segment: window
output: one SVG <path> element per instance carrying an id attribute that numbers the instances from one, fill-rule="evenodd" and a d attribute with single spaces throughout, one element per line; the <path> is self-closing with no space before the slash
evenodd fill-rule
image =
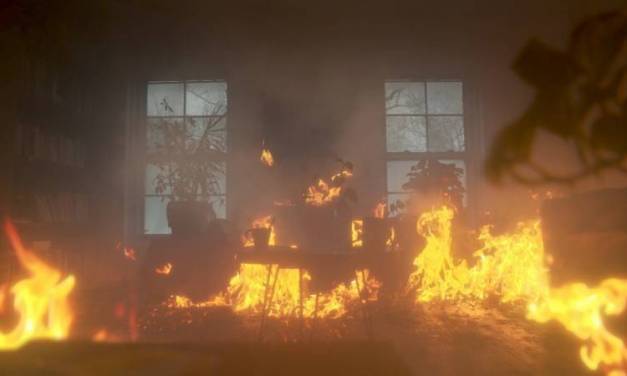
<path id="1" fill-rule="evenodd" d="M 463 170 L 462 183 L 466 187 L 466 162 L 464 158 L 466 147 L 465 142 L 463 102 L 463 83 L 458 81 L 386 81 L 385 86 L 386 128 L 386 148 L 388 153 L 387 172 L 387 181 L 388 201 L 391 205 L 399 200 L 406 201 L 411 193 L 402 186 L 409 181 L 407 175 L 420 159 L 433 158 L 445 164 L 453 164 Z"/>
<path id="2" fill-rule="evenodd" d="M 144 195 L 144 234 L 164 234 L 171 233 L 167 222 L 166 209 L 171 197 L 209 202 L 218 218 L 226 218 L 226 212 L 227 84 L 222 81 L 186 81 L 182 82 L 149 82 L 147 86 L 146 119 L 146 157 Z"/>

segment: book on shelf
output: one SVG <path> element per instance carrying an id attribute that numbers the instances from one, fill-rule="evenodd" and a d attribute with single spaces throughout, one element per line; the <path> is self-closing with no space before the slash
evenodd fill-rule
<path id="1" fill-rule="evenodd" d="M 42 194 L 34 194 L 35 204 L 39 220 L 48 223 L 83 223 L 87 221 L 88 217 L 88 198 L 86 194 L 78 193 L 62 192 L 64 193 Z"/>
<path id="2" fill-rule="evenodd" d="M 41 160 L 62 165 L 82 168 L 85 164 L 85 147 L 83 142 L 78 139 L 65 136 L 44 131 L 39 127 L 20 124 L 16 133 L 16 143 L 18 147 L 18 154 L 32 160 Z"/>

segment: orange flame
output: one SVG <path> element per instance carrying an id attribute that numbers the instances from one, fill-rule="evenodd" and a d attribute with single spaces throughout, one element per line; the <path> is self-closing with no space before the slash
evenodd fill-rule
<path id="1" fill-rule="evenodd" d="M 159 267 L 155 268 L 155 273 L 161 275 L 166 275 L 164 276 L 170 275 L 171 271 L 172 271 L 173 265 L 169 262 L 168 262 L 163 265 Z"/>
<path id="2" fill-rule="evenodd" d="M 385 218 L 386 204 L 385 202 L 381 202 L 377 204 L 373 211 L 373 214 L 375 218 Z"/>
<path id="3" fill-rule="evenodd" d="M 362 271 L 360 281 L 356 277 L 347 284 L 339 284 L 329 292 L 321 294 L 308 294 L 305 287 L 312 278 L 308 272 L 290 268 L 280 269 L 275 265 L 242 264 L 238 273 L 232 277 L 226 290 L 204 302 L 194 303 L 184 296 L 175 296 L 170 299 L 167 306 L 176 308 L 229 306 L 235 313 L 244 314 L 258 314 L 262 312 L 264 303 L 268 297 L 268 283 L 275 286 L 271 304 L 267 308 L 268 316 L 277 318 L 298 317 L 301 313 L 301 306 L 303 317 L 339 318 L 347 313 L 348 306 L 359 301 L 363 294 L 365 300 L 376 300 L 380 283 L 370 276 L 367 270 Z M 301 286 L 304 294 L 302 304 L 300 299 Z"/>
<path id="4" fill-rule="evenodd" d="M 265 165 L 269 167 L 271 167 L 274 165 L 274 161 L 273 156 L 270 150 L 264 148 L 260 156 L 260 161 Z"/>
<path id="5" fill-rule="evenodd" d="M 341 194 L 343 181 L 347 178 L 352 177 L 352 171 L 345 168 L 331 177 L 331 184 L 322 179 L 318 179 L 318 181 L 307 188 L 305 195 L 305 203 L 314 206 L 322 206 L 330 203 L 336 200 Z"/>
<path id="6" fill-rule="evenodd" d="M 124 257 L 132 261 L 136 261 L 136 257 L 135 250 L 132 248 L 128 247 L 124 247 L 123 250 Z"/>
<path id="7" fill-rule="evenodd" d="M 48 339 L 59 340 L 67 338 L 73 317 L 72 311 L 68 302 L 68 297 L 75 284 L 75 277 L 70 275 L 62 279 L 59 271 L 46 264 L 32 253 L 25 249 L 15 228 L 10 221 L 6 221 L 4 228 L 11 244 L 21 265 L 29 272 L 30 276 L 19 281 L 11 287 L 11 293 L 14 297 L 13 308 L 19 315 L 19 321 L 12 331 L 5 333 L 0 332 L 0 349 L 5 350 L 18 348 L 29 341 L 37 339 Z"/>
<path id="8" fill-rule="evenodd" d="M 627 299 L 627 280 L 609 278 L 605 280 L 596 288 L 592 288 L 582 283 L 574 283 L 558 288 L 551 288 L 547 295 L 537 302 L 530 303 L 528 307 L 528 318 L 542 323 L 552 320 L 556 320 L 581 340 L 585 342 L 580 349 L 580 357 L 585 365 L 592 370 L 597 370 L 600 364 L 604 365 L 608 374 L 619 374 L 627 365 L 627 351 L 622 340 L 608 331 L 603 322 L 603 315 L 618 315 L 624 312 Z"/>
<path id="9" fill-rule="evenodd" d="M 362 235 L 363 231 L 363 220 L 361 219 L 353 219 L 351 222 L 351 243 L 352 247 L 362 247 L 363 245 Z"/>
<path id="10" fill-rule="evenodd" d="M 276 233 L 274 227 L 274 218 L 271 216 L 264 216 L 255 219 L 252 223 L 252 228 L 265 228 L 270 229 L 270 235 L 268 245 L 272 246 L 276 245 Z M 242 242 L 245 247 L 250 247 L 254 246 L 254 241 L 252 236 L 242 236 Z"/>
<path id="11" fill-rule="evenodd" d="M 444 207 L 423 214 L 418 221 L 417 229 L 426 239 L 426 246 L 414 262 L 416 269 L 409 279 L 409 286 L 415 288 L 417 301 L 421 301 L 469 298 L 484 299 L 490 295 L 500 296 L 500 302 L 527 301 L 527 318 L 541 323 L 556 319 L 569 331 L 586 343 L 580 348 L 580 356 L 584 364 L 591 370 L 597 370 L 601 364 L 609 375 L 621 374 L 627 364 L 627 351 L 622 340 L 608 331 L 603 322 L 603 315 L 617 315 L 624 312 L 627 300 L 627 280 L 607 278 L 595 289 L 580 282 L 557 288 L 550 286 L 548 266 L 551 258 L 545 255 L 539 220 L 520 224 L 515 232 L 494 236 L 489 226 L 482 228 L 478 238 L 484 245 L 473 254 L 478 260 L 471 268 L 464 262 L 456 262 L 451 255 L 451 222 L 454 214 L 451 209 Z"/>

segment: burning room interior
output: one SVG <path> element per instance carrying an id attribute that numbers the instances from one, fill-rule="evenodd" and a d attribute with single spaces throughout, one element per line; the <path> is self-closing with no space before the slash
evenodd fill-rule
<path id="1" fill-rule="evenodd" d="M 0 3 L 0 247 L 0 375 L 627 375 L 627 51 L 627 7 L 624 0 L 396 0 L 392 1 L 194 0 L 5 0 Z"/>

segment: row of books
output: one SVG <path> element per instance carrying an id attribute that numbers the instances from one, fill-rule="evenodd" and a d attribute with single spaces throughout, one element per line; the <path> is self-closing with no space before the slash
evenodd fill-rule
<path id="1" fill-rule="evenodd" d="M 39 127 L 26 125 L 20 125 L 17 130 L 16 135 L 16 144 L 20 155 L 32 160 L 41 160 L 68 166 L 78 167 L 82 168 L 85 164 L 85 145 L 79 140 L 56 134 L 52 134 L 43 130 Z"/>
<path id="2" fill-rule="evenodd" d="M 35 194 L 34 196 L 37 215 L 40 221 L 50 223 L 82 223 L 88 220 L 88 198 L 86 194 L 63 192 L 65 193 L 39 194 Z"/>

